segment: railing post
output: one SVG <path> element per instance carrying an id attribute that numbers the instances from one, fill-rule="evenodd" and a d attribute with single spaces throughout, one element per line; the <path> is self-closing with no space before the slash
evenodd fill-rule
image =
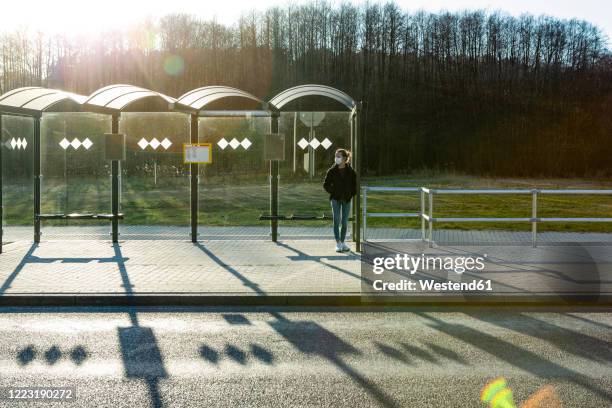
<path id="1" fill-rule="evenodd" d="M 362 219 L 363 227 L 363 242 L 367 242 L 367 186 L 363 186 L 363 194 L 362 211 L 362 215 L 363 221 Z"/>
<path id="2" fill-rule="evenodd" d="M 420 212 L 421 216 L 421 238 L 423 242 L 426 240 L 426 234 L 425 229 L 426 231 L 425 217 L 424 219 L 425 213 L 425 193 L 422 187 L 420 192 L 421 210 Z"/>
<path id="3" fill-rule="evenodd" d="M 534 189 L 533 191 L 532 189 L 532 246 L 533 248 L 537 247 L 537 221 L 538 213 L 537 209 L 538 205 L 538 190 Z"/>
<path id="4" fill-rule="evenodd" d="M 433 201 L 434 191 L 432 188 L 429 192 L 429 235 L 429 247 L 432 248 L 433 246 Z"/>

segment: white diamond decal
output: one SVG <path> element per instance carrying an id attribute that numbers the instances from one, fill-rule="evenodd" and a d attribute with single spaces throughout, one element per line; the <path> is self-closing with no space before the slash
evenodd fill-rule
<path id="1" fill-rule="evenodd" d="M 314 148 L 312 149 L 317 149 L 320 145 L 321 143 L 317 140 L 319 139 L 313 138 L 310 142 L 310 146 Z"/>
<path id="2" fill-rule="evenodd" d="M 65 138 L 58 144 L 65 150 L 70 146 L 70 142 Z"/>
<path id="3" fill-rule="evenodd" d="M 81 143 L 76 137 L 70 144 L 75 150 L 79 148 L 81 145 Z"/>
<path id="4" fill-rule="evenodd" d="M 143 138 L 137 143 L 139 147 L 143 150 L 148 146 L 148 143 L 146 139 Z"/>
<path id="5" fill-rule="evenodd" d="M 167 138 L 165 138 L 161 143 L 162 147 L 166 150 L 172 145 L 172 142 Z"/>
<path id="6" fill-rule="evenodd" d="M 241 143 L 242 147 L 246 150 L 247 149 L 252 145 L 251 141 L 247 138 L 245 138 Z"/>
<path id="7" fill-rule="evenodd" d="M 18 137 L 17 142 L 16 144 L 18 149 L 21 149 L 22 145 L 22 142 L 20 137 L 19 139 Z"/>
<path id="8" fill-rule="evenodd" d="M 11 146 L 13 150 L 15 149 L 17 145 L 17 142 L 13 137 L 11 141 Z"/>
<path id="9" fill-rule="evenodd" d="M 301 149 L 305 149 L 308 145 L 308 141 L 306 139 L 302 138 L 297 144 Z"/>
<path id="10" fill-rule="evenodd" d="M 89 150 L 93 144 L 93 142 L 88 138 L 86 138 L 82 143 L 83 147 L 87 150 Z"/>
<path id="11" fill-rule="evenodd" d="M 230 141 L 229 145 L 235 150 L 240 144 L 236 138 L 234 138 Z"/>
<path id="12" fill-rule="evenodd" d="M 325 138 L 321 143 L 322 146 L 327 150 L 332 144 L 332 142 L 327 138 Z"/>
<path id="13" fill-rule="evenodd" d="M 25 138 L 22 141 L 22 148 L 25 150 L 28 144 Z"/>
<path id="14" fill-rule="evenodd" d="M 155 150 L 156 149 L 160 146 L 161 143 L 155 138 L 153 138 L 149 143 L 151 147 Z"/>
<path id="15" fill-rule="evenodd" d="M 229 144 L 225 138 L 223 138 L 217 142 L 217 144 L 223 151 Z"/>

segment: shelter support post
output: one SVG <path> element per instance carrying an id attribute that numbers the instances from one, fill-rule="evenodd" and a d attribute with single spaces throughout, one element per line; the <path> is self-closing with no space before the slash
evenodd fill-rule
<path id="1" fill-rule="evenodd" d="M 198 183 L 199 173 L 199 165 L 196 163 L 190 163 L 190 191 L 191 213 L 191 241 L 195 244 L 198 240 L 198 203 L 199 187 Z M 197 113 L 190 116 L 190 143 L 198 143 L 199 137 L 198 133 L 199 129 L 199 122 Z"/>
<path id="2" fill-rule="evenodd" d="M 119 233 L 119 184 L 120 160 L 111 160 L 111 197 L 112 225 L 112 242 L 117 244 Z M 119 114 L 112 114 L 112 126 L 111 130 L 113 134 L 117 134 L 119 131 Z"/>
<path id="3" fill-rule="evenodd" d="M 271 238 L 273 242 L 277 242 L 278 236 L 278 198 L 279 176 L 279 160 L 270 160 L 270 213 L 272 217 L 270 221 L 271 233 Z M 273 112 L 271 116 L 270 128 L 270 132 L 274 134 L 278 133 L 279 123 L 279 112 Z"/>
<path id="4" fill-rule="evenodd" d="M 532 247 L 535 248 L 537 247 L 537 222 L 538 214 L 538 190 L 533 190 L 532 193 Z"/>
<path id="5" fill-rule="evenodd" d="M 357 193 L 354 200 L 354 214 L 361 214 L 361 199 L 360 195 L 361 187 L 361 139 L 360 125 L 361 102 L 356 107 L 353 122 L 354 120 L 353 128 L 354 134 L 353 138 L 354 142 L 353 147 L 354 169 L 356 173 L 356 189 Z M 357 253 L 361 251 L 361 222 L 359 216 L 354 216 L 354 240 Z"/>
<path id="6" fill-rule="evenodd" d="M 33 213 L 34 219 L 34 243 L 40 243 L 41 235 L 41 222 L 38 216 L 41 211 L 41 145 L 40 134 L 41 116 L 36 116 L 32 119 L 34 120 L 33 149 L 33 169 L 34 187 L 33 185 L 34 199 Z"/>
<path id="7" fill-rule="evenodd" d="M 355 110 L 352 110 L 350 116 L 349 120 L 350 128 L 350 150 L 353 154 L 353 158 L 354 160 L 354 147 L 355 125 Z M 355 217 L 359 215 L 357 211 L 356 200 L 355 198 L 352 203 L 352 208 L 353 220 L 351 224 L 352 238 L 355 243 L 356 241 L 356 234 L 357 236 L 356 227 L 356 222 Z M 360 190 L 358 189 L 356 194 L 360 194 Z M 355 162 L 353 160 L 353 166 Z"/>
<path id="8" fill-rule="evenodd" d="M 3 164 L 2 133 L 2 115 L 0 115 L 0 254 L 2 254 L 3 248 L 3 219 L 4 213 L 3 208 L 4 210 L 3 203 Z"/>

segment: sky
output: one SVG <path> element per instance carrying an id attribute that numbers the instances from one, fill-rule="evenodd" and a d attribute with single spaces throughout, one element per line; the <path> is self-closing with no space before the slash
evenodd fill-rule
<path id="1" fill-rule="evenodd" d="M 191 0 L 149 0 L 145 1 L 115 0 L 94 1 L 82 0 L 28 0 L 27 2 L 13 1 L 3 2 L 0 17 L 0 30 L 11 30 L 26 27 L 48 33 L 65 32 L 71 34 L 94 34 L 99 32 L 128 26 L 149 16 L 154 18 L 173 12 L 182 12 L 196 15 L 206 19 L 216 18 L 220 23 L 231 24 L 235 22 L 242 12 L 254 9 L 263 10 L 271 6 L 289 4 L 289 0 L 235 0 L 213 1 Z M 584 19 L 599 26 L 608 38 L 612 37 L 612 2 L 608 0 L 395 0 L 402 8 L 410 11 L 423 10 L 436 12 L 442 10 L 454 11 L 468 9 L 502 10 L 512 15 L 519 15 L 526 12 L 537 15 L 546 14 L 565 19 L 573 18 Z M 332 5 L 343 2 L 361 3 L 361 0 L 331 0 Z M 293 4 L 301 2 L 293 0 Z"/>

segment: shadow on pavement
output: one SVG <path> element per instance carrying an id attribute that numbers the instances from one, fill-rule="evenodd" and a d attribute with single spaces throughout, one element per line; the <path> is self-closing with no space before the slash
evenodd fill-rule
<path id="1" fill-rule="evenodd" d="M 471 317 L 505 329 L 531 336 L 536 336 L 545 342 L 551 343 L 564 352 L 595 361 L 601 361 L 612 362 L 612 355 L 610 352 L 611 343 L 585 334 L 577 331 L 558 326 L 550 322 L 521 313 L 503 317 L 492 315 L 480 315 L 473 313 L 466 313 Z"/>
<path id="2" fill-rule="evenodd" d="M 594 385 L 592 379 L 580 373 L 545 359 L 533 352 L 517 346 L 509 342 L 502 340 L 491 335 L 462 324 L 449 323 L 424 313 L 416 313 L 429 321 L 428 326 L 440 332 L 457 339 L 488 353 L 505 362 L 542 378 L 560 377 L 561 376 L 612 403 L 612 392 Z"/>
<path id="3" fill-rule="evenodd" d="M 29 345 L 19 351 L 17 355 L 17 361 L 21 366 L 25 366 L 36 360 L 36 358 L 40 356 L 48 365 L 53 365 L 60 361 L 61 359 L 66 358 L 70 359 L 75 365 L 81 365 L 89 356 L 89 354 L 83 346 L 79 345 L 66 352 L 62 351 L 59 346 L 54 345 L 43 351 L 41 355 L 34 345 Z"/>

